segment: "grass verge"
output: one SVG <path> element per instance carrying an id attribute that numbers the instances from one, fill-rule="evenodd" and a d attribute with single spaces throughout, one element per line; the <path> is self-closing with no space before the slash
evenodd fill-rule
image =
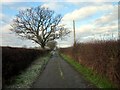
<path id="1" fill-rule="evenodd" d="M 73 66 L 73 68 L 82 74 L 85 78 L 96 86 L 96 87 L 101 88 L 115 88 L 115 84 L 114 86 L 109 80 L 106 79 L 108 78 L 99 75 L 94 72 L 90 69 L 80 64 L 68 56 L 64 54 L 60 54 L 64 59 L 66 61 L 72 66 Z"/>
<path id="2" fill-rule="evenodd" d="M 21 74 L 17 76 L 16 77 L 14 83 L 14 84 L 4 87 L 7 88 L 30 88 L 32 84 L 43 70 L 44 69 L 46 65 L 49 60 L 50 56 L 50 54 L 47 55 L 42 57 L 41 57 L 34 61 L 29 68 L 28 67 L 25 71 L 21 72 Z"/>

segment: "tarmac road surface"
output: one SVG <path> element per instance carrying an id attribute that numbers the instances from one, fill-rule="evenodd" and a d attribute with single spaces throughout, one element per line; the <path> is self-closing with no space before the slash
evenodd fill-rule
<path id="1" fill-rule="evenodd" d="M 57 52 L 54 52 L 45 69 L 38 78 L 33 84 L 32 88 L 93 88 L 96 87 L 84 79 L 82 75 L 75 70 L 66 62 L 61 58 Z"/>

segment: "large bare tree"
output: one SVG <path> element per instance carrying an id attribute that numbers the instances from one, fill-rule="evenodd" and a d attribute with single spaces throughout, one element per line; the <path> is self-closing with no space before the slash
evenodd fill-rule
<path id="1" fill-rule="evenodd" d="M 13 21 L 12 28 L 11 30 L 18 34 L 19 35 L 28 39 L 32 40 L 37 43 L 43 48 L 45 48 L 46 45 L 49 41 L 60 38 L 60 37 L 64 36 L 70 32 L 68 29 L 63 26 L 58 26 L 58 25 L 60 22 L 62 18 L 61 15 L 56 15 L 53 10 L 51 10 L 47 8 L 41 7 L 40 6 L 38 7 L 32 8 L 20 11 L 19 12 L 19 13 Z"/>

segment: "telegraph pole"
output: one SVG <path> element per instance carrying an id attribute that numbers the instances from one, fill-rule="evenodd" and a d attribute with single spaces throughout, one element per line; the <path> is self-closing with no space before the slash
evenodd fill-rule
<path id="1" fill-rule="evenodd" d="M 75 41 L 76 36 L 75 31 L 75 21 L 73 19 L 73 25 L 74 37 L 74 47 L 76 44 L 76 39 Z"/>

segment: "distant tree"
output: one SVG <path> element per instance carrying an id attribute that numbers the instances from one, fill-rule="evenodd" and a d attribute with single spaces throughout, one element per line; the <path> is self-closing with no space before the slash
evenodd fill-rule
<path id="1" fill-rule="evenodd" d="M 56 47 L 57 43 L 56 41 L 49 41 L 47 44 L 48 47 L 52 50 Z"/>
<path id="2" fill-rule="evenodd" d="M 71 32 L 66 28 L 64 27 L 66 26 L 58 26 L 58 25 L 60 22 L 62 18 L 60 14 L 58 15 L 55 14 L 53 10 L 49 10 L 48 8 L 40 7 L 41 6 L 33 8 L 32 8 L 20 11 L 18 15 L 17 14 L 15 19 L 13 19 L 12 29 L 11 30 L 20 36 L 21 36 L 28 39 L 32 40 L 37 43 L 43 48 L 45 48 L 46 44 L 50 41 L 55 40 L 53 39 L 58 39 L 63 36 L 64 36 Z"/>
<path id="3" fill-rule="evenodd" d="M 27 48 L 27 46 L 25 45 L 23 45 L 23 48 Z"/>

